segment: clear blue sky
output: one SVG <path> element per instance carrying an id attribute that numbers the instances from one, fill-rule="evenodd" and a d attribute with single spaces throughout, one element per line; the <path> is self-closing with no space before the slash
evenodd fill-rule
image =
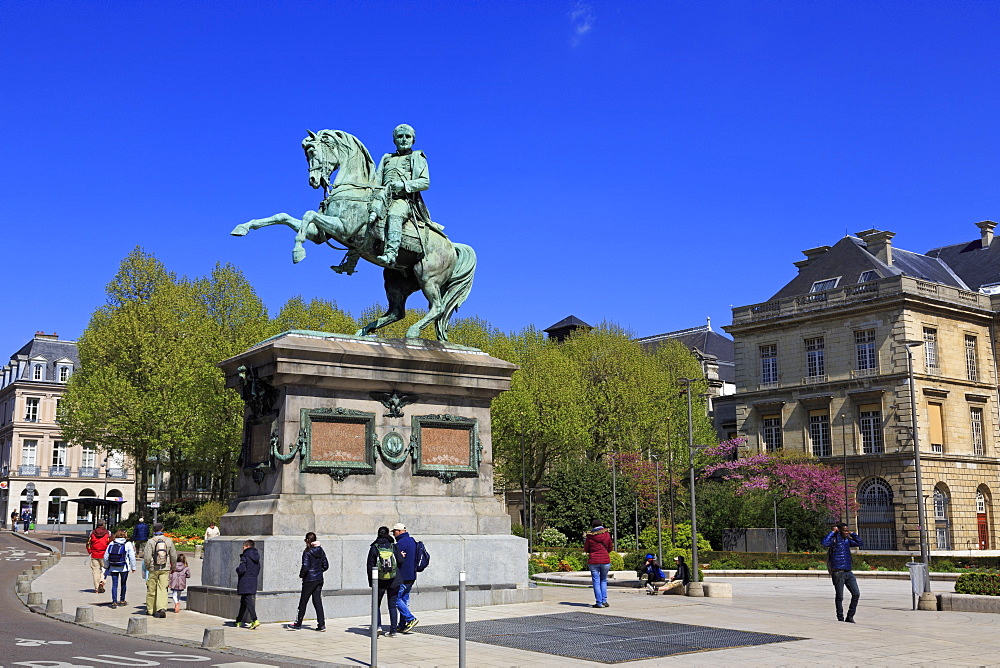
<path id="1" fill-rule="evenodd" d="M 236 224 L 282 211 L 298 215 L 318 204 L 299 145 L 307 129 L 341 129 L 358 136 L 376 156 L 392 149 L 391 129 L 402 121 L 413 125 L 431 168 L 428 208 L 456 240 L 476 247 L 480 265 L 472 295 L 460 315 L 478 314 L 504 329 L 549 325 L 571 313 L 591 323 L 612 319 L 642 336 L 697 325 L 710 315 L 716 327 L 730 323 L 730 306 L 764 301 L 793 276 L 801 251 L 871 227 L 897 231 L 896 245 L 916 251 L 979 237 L 974 222 L 1000 218 L 1000 1 L 624 2 L 36 2 L 9 0 L 0 5 L 0 215 L 6 288 L 0 354 L 10 355 L 38 329 L 78 337 L 122 258 L 138 243 L 180 274 L 205 275 L 218 260 L 240 265 L 273 312 L 292 294 L 330 298 L 354 312 L 383 298 L 380 270 L 367 264 L 352 278 L 330 272 L 340 254 L 311 244 L 305 262 L 291 265 L 292 231 L 273 227 L 237 239 L 227 234 Z"/>

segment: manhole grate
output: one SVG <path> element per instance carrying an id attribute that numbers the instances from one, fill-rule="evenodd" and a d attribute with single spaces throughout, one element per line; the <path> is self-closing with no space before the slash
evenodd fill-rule
<path id="1" fill-rule="evenodd" d="M 616 663 L 703 651 L 768 644 L 803 639 L 798 637 L 667 622 L 661 622 L 581 612 L 468 622 L 465 628 L 468 641 L 606 663 Z M 416 632 L 452 638 L 458 638 L 458 624 L 443 624 L 417 628 Z"/>

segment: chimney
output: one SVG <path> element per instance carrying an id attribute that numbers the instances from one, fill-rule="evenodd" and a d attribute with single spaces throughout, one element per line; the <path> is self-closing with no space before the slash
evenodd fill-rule
<path id="1" fill-rule="evenodd" d="M 47 334 L 43 331 L 36 331 L 35 338 L 58 339 L 58 333 L 55 332 L 51 334 Z"/>
<path id="2" fill-rule="evenodd" d="M 993 231 L 997 224 L 997 223 L 989 220 L 985 220 L 975 224 L 981 229 L 981 248 L 989 248 L 993 240 Z"/>
<path id="3" fill-rule="evenodd" d="M 887 265 L 892 266 L 892 249 L 891 240 L 896 234 L 888 231 L 880 231 L 876 229 L 871 229 L 856 233 L 865 243 L 869 252 Z"/>
<path id="4" fill-rule="evenodd" d="M 832 248 L 829 246 L 821 246 L 816 248 L 808 249 L 801 252 L 808 258 L 794 263 L 793 264 L 798 267 L 800 272 Z"/>

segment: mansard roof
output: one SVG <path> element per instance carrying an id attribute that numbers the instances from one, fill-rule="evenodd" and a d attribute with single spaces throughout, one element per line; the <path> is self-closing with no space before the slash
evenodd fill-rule
<path id="1" fill-rule="evenodd" d="M 690 350 L 697 350 L 704 354 L 710 355 L 716 358 L 719 366 L 719 378 L 725 382 L 735 383 L 735 358 L 734 343 L 732 339 L 712 330 L 710 323 L 706 325 L 639 338 L 635 341 L 651 352 L 664 342 L 670 340 L 678 341 Z"/>
<path id="2" fill-rule="evenodd" d="M 50 381 L 56 377 L 56 364 L 64 364 L 68 362 L 77 368 L 80 364 L 76 341 L 61 340 L 52 335 L 37 335 L 11 356 L 11 362 L 16 364 L 18 360 L 32 360 L 41 359 L 46 361 L 46 379 Z M 20 379 L 27 380 L 31 378 L 29 370 L 31 365 L 26 364 Z"/>
<path id="3" fill-rule="evenodd" d="M 945 263 L 960 277 L 971 290 L 977 291 L 986 286 L 992 286 L 1000 283 L 1000 236 L 993 238 L 989 244 L 984 247 L 982 239 L 936 248 L 928 251 L 927 256 L 936 258 Z"/>

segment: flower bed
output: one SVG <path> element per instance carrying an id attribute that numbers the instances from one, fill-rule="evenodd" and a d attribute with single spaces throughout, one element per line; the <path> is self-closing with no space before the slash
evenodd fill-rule
<path id="1" fill-rule="evenodd" d="M 986 596 L 1000 596 L 1000 573 L 990 572 L 976 572 L 974 573 L 967 573 L 960 575 L 955 585 L 955 592 L 959 594 L 988 595 Z"/>

